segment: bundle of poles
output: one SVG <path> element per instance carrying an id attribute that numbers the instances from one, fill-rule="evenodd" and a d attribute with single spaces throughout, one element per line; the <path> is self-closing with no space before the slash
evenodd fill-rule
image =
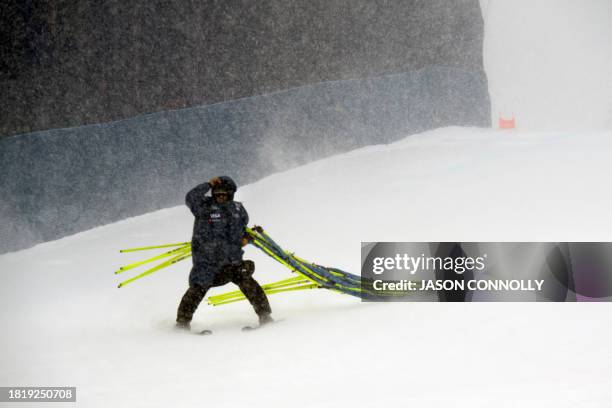
<path id="1" fill-rule="evenodd" d="M 250 238 L 250 243 L 278 262 L 294 272 L 297 276 L 262 285 L 266 294 L 274 294 L 284 292 L 312 289 L 326 289 L 365 299 L 376 299 L 403 295 L 397 292 L 373 291 L 372 282 L 339 269 L 320 265 L 305 260 L 292 253 L 281 248 L 261 227 L 251 229 L 246 227 L 246 233 Z M 131 278 L 119 283 L 119 288 L 190 257 L 191 253 L 191 245 L 188 241 L 179 243 L 143 247 L 120 250 L 121 253 L 171 248 L 170 250 L 159 255 L 121 267 L 114 274 L 120 274 L 150 263 L 161 261 L 160 263 Z M 207 301 L 209 305 L 217 306 L 245 300 L 245 296 L 238 290 L 208 297 Z"/>

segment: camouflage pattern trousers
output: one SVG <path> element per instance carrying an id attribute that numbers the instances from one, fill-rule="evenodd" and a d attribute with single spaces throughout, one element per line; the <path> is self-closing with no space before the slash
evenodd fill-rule
<path id="1" fill-rule="evenodd" d="M 255 269 L 254 261 L 247 260 L 235 265 L 228 265 L 224 267 L 220 273 L 216 276 L 211 284 L 207 286 L 191 285 L 183 296 L 178 308 L 177 317 L 177 322 L 182 323 L 190 323 L 194 313 L 210 288 L 224 285 L 230 282 L 236 284 L 251 304 L 259 317 L 271 314 L 271 309 L 265 292 L 252 276 Z"/>

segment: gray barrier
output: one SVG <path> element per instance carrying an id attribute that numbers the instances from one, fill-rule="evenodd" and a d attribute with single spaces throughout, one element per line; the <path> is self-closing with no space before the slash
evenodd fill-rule
<path id="1" fill-rule="evenodd" d="M 184 195 L 192 186 L 219 174 L 231 175 L 241 184 L 252 182 L 267 175 L 325 157 L 367 145 L 389 143 L 411 134 L 443 126 L 490 126 L 490 105 L 485 72 L 444 67 L 428 67 L 416 71 L 374 78 L 328 82 L 218 104 L 152 114 L 109 123 L 44 131 L 0 139 L 0 252 L 13 251 L 125 218 L 182 203 Z"/>

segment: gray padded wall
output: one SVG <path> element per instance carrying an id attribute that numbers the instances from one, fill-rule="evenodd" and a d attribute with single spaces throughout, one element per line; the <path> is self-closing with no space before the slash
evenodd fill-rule
<path id="1" fill-rule="evenodd" d="M 110 123 L 44 131 L 0 139 L 0 252 L 12 251 L 121 219 L 182 203 L 184 195 L 189 188 L 218 174 L 230 174 L 241 184 L 252 182 L 269 174 L 337 153 L 372 144 L 388 143 L 413 133 L 449 125 L 489 126 L 490 112 L 486 77 L 484 73 L 445 67 L 431 67 L 411 72 L 374 78 L 321 83 L 270 94 L 211 105 L 158 113 Z"/>

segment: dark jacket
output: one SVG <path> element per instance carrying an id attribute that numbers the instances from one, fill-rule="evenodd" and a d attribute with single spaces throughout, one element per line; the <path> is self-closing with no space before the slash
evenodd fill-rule
<path id="1" fill-rule="evenodd" d="M 231 201 L 221 204 L 216 203 L 212 197 L 204 195 L 211 189 L 210 183 L 203 183 L 191 190 L 186 196 L 186 203 L 195 217 L 192 241 L 193 267 L 190 276 L 190 284 L 197 284 L 203 286 L 211 284 L 215 277 L 225 265 L 241 263 L 243 254 L 242 241 L 249 218 L 246 211 L 240 202 Z"/>

